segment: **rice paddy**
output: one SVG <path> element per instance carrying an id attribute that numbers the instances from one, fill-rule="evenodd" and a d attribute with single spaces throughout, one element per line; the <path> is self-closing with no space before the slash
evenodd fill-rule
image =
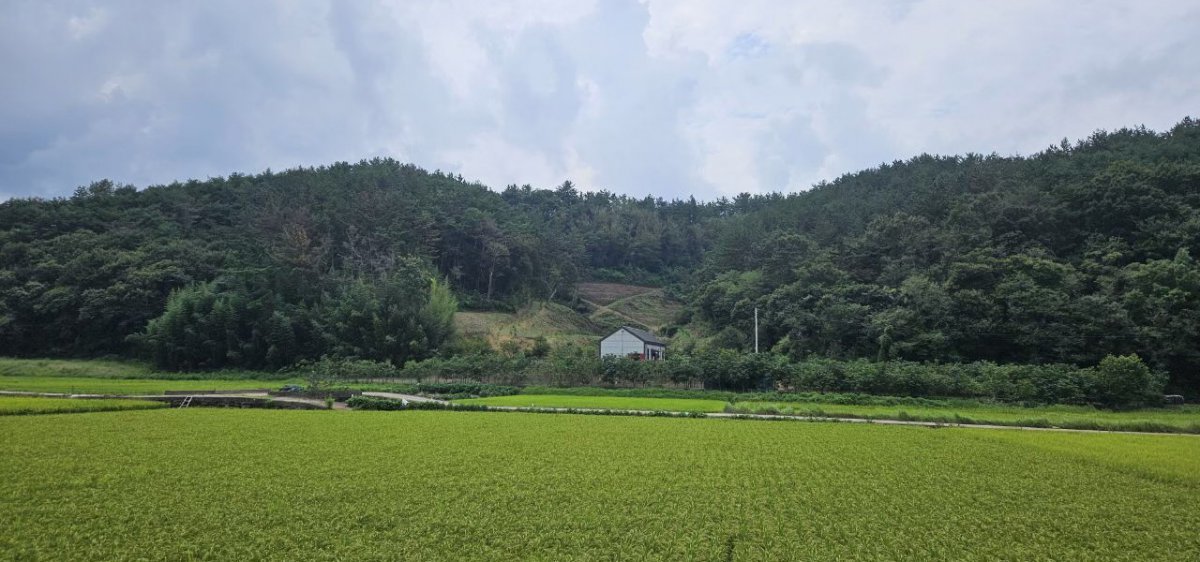
<path id="1" fill-rule="evenodd" d="M 211 379 L 207 380 L 139 379 L 117 379 L 82 377 L 37 376 L 0 376 L 0 390 L 52 393 L 126 395 L 161 394 L 169 390 L 188 391 L 243 390 L 271 388 L 277 388 L 289 382 L 285 380 L 257 380 L 249 379 L 227 380 Z"/>
<path id="2" fill-rule="evenodd" d="M 1083 434 L 691 419 L 463 412 L 390 412 L 175 409 L 62 416 L 0 417 L 0 506 L 0 559 L 549 560 L 1196 560 L 1200 554 L 1200 439 L 1190 436 Z"/>
<path id="3" fill-rule="evenodd" d="M 63 413 L 73 413 L 162 408 L 168 405 L 162 402 L 142 400 L 108 399 L 84 399 L 7 396 L 0 396 L 0 416 Z"/>

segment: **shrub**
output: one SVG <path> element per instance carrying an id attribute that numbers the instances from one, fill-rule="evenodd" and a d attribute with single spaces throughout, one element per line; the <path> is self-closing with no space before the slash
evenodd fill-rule
<path id="1" fill-rule="evenodd" d="M 305 377 L 315 376 L 331 380 L 349 380 L 394 378 L 399 376 L 399 370 L 390 363 L 366 360 L 359 360 L 325 356 L 315 361 L 300 361 L 287 370 Z"/>
<path id="2" fill-rule="evenodd" d="M 1165 383 L 1162 377 L 1154 375 L 1138 356 L 1132 354 L 1123 356 L 1106 356 L 1093 371 L 1094 386 L 1092 390 L 1093 398 L 1097 403 L 1112 408 L 1131 407 L 1160 403 L 1162 390 Z"/>
<path id="3" fill-rule="evenodd" d="M 481 383 L 419 383 L 413 386 L 413 392 L 425 395 L 429 395 L 451 400 L 456 399 L 512 395 L 520 393 L 520 389 L 516 387 Z"/>

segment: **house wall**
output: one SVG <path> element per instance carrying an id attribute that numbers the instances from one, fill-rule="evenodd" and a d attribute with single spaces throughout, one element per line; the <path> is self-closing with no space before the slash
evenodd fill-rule
<path id="1" fill-rule="evenodd" d="M 643 354 L 645 350 L 644 342 L 626 330 L 622 329 L 603 339 L 600 344 L 600 357 L 612 355 L 621 356 L 626 356 L 630 354 Z"/>
<path id="2" fill-rule="evenodd" d="M 646 359 L 665 359 L 665 347 L 660 345 L 646 343 L 645 346 Z M 657 350 L 657 357 L 652 357 L 652 353 Z"/>

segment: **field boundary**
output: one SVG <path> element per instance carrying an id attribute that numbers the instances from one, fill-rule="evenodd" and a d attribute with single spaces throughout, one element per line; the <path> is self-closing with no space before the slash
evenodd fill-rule
<path id="1" fill-rule="evenodd" d="M 1078 429 L 1055 427 L 1041 427 L 1031 426 L 919 421 L 914 420 L 874 419 L 845 417 L 772 414 L 748 414 L 717 412 L 671 412 L 640 410 L 621 410 L 578 408 L 530 408 L 499 406 L 487 406 L 488 410 L 527 411 L 537 410 L 539 414 L 549 409 L 553 413 L 593 413 L 606 412 L 640 416 L 664 416 L 668 414 L 676 414 L 668 417 L 694 417 L 743 420 L 828 422 L 911 426 L 934 428 L 1007 429 L 1012 430 L 1142 435 L 1180 435 L 1200 437 L 1200 434 L 1168 432 L 1086 429 Z"/>
<path id="2" fill-rule="evenodd" d="M 370 392 L 363 395 L 386 401 L 398 402 L 402 400 L 422 404 L 416 407 L 400 407 L 391 411 L 410 409 L 434 409 L 454 411 L 465 411 L 624 416 L 729 419 L 736 420 L 828 422 L 922 427 L 934 429 L 947 428 L 992 429 L 1080 433 L 1139 435 L 1176 435 L 1200 437 L 1199 433 L 1178 432 L 1084 429 L 977 423 L 950 422 L 809 415 L 765 414 L 595 408 L 568 408 L 461 404 L 413 395 L 378 392 Z M 174 408 L 183 405 L 199 407 L 235 407 L 301 409 L 327 409 L 322 401 L 304 398 L 278 397 L 249 393 L 208 394 L 119 395 L 50 393 L 15 391 L 0 391 L 0 396 L 16 396 L 58 398 L 148 400 L 165 402 Z M 348 409 L 344 403 L 337 403 L 334 409 Z"/>
<path id="3" fill-rule="evenodd" d="M 934 429 L 947 428 L 992 429 L 1079 433 L 1142 435 L 1171 435 L 1200 437 L 1200 434 L 1171 432 L 1088 429 L 1077 429 L 1058 427 L 1047 427 L 905 420 L 774 414 L 757 414 L 714 412 L 703 412 L 593 408 L 571 408 L 508 406 L 495 406 L 476 404 L 459 404 L 452 402 L 438 402 L 436 406 L 400 407 L 388 411 L 419 410 L 432 409 L 454 411 L 505 412 L 551 414 L 602 415 L 650 417 L 705 418 L 741 420 L 820 422 L 870 424 L 921 427 Z"/>

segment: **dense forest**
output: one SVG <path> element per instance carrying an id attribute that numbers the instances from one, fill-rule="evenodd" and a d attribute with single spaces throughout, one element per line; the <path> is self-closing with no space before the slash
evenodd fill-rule
<path id="1" fill-rule="evenodd" d="M 1165 133 L 1140 128 L 1103 132 L 1029 156 L 922 156 L 847 175 L 803 193 L 738 196 L 714 201 L 642 199 L 578 190 L 568 182 L 554 189 L 511 186 L 497 192 L 458 177 L 384 159 L 134 189 L 102 180 L 59 200 L 17 199 L 0 204 L 0 354 L 29 356 L 148 355 L 167 368 L 275 368 L 326 354 L 402 362 L 453 352 L 450 316 L 456 307 L 510 309 L 535 298 L 571 302 L 576 281 L 598 279 L 671 286 L 689 305 L 677 328 L 689 346 L 744 349 L 751 340 L 753 309 L 759 308 L 763 347 L 794 358 L 1095 364 L 1107 355 L 1138 354 L 1151 366 L 1171 375 L 1174 387 L 1194 392 L 1200 384 L 1200 269 L 1193 255 L 1200 241 L 1200 122 L 1187 118 Z"/>
<path id="2" fill-rule="evenodd" d="M 733 213 L 746 203 L 638 200 L 606 193 L 580 193 L 568 182 L 551 191 L 511 186 L 499 194 L 480 184 L 380 158 L 361 163 L 187 182 L 139 190 L 102 181 L 79 189 L 70 199 L 11 200 L 0 205 L 0 351 L 23 356 L 94 356 L 151 353 L 163 368 L 275 368 L 328 353 L 401 361 L 428 356 L 443 348 L 447 335 L 444 310 L 456 300 L 471 308 L 511 308 L 530 299 L 571 299 L 576 281 L 593 276 L 660 284 L 678 278 L 703 260 L 708 221 Z M 442 283 L 455 293 L 448 297 L 435 294 Z"/>
<path id="3" fill-rule="evenodd" d="M 764 345 L 794 357 L 901 359 L 943 362 L 985 360 L 1007 363 L 1065 362 L 1092 366 L 1105 356 L 1135 353 L 1172 377 L 1175 388 L 1194 392 L 1200 384 L 1200 268 L 1193 253 L 1200 248 L 1200 122 L 1187 118 L 1164 134 L 1140 128 L 1097 133 L 1072 145 L 1066 141 L 1031 157 L 978 156 L 938 157 L 925 155 L 847 176 L 714 224 L 714 245 L 693 292 L 694 321 L 711 325 L 721 346 L 745 346 L 752 329 L 752 308 L 759 307 Z"/>

